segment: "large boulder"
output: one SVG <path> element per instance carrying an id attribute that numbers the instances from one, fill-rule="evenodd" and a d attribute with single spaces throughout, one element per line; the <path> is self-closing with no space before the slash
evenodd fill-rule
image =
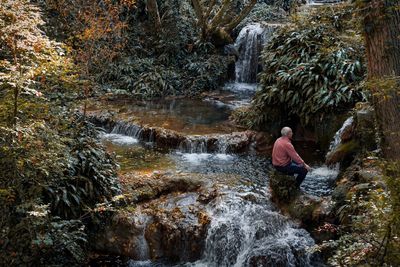
<path id="1" fill-rule="evenodd" d="M 345 143 L 340 143 L 337 148 L 327 154 L 326 159 L 326 164 L 329 166 L 335 165 L 337 163 L 345 163 L 349 164 L 354 158 L 354 157 L 357 153 L 359 151 L 360 147 L 359 143 L 355 140 L 352 140 Z"/>
<path id="2" fill-rule="evenodd" d="M 175 201 L 174 198 L 187 198 L 191 199 L 192 195 L 189 193 L 176 196 L 151 201 L 145 205 L 133 206 L 129 206 L 116 212 L 108 222 L 100 227 L 97 225 L 97 232 L 92 237 L 90 243 L 95 251 L 107 254 L 125 256 L 135 260 L 151 260 L 166 259 L 174 262 L 185 261 L 194 261 L 199 259 L 204 248 L 204 244 L 210 219 L 203 206 L 197 202 L 193 202 L 186 207 L 180 206 L 173 208 L 166 207 L 166 202 L 171 201 Z"/>
<path id="3" fill-rule="evenodd" d="M 202 253 L 210 219 L 204 206 L 218 195 L 217 188 L 204 186 L 204 181 L 189 174 L 171 173 L 155 173 L 149 175 L 136 173 L 127 173 L 120 178 L 124 188 L 124 195 L 113 202 L 112 209 L 108 209 L 99 215 L 99 220 L 94 219 L 91 226 L 90 243 L 94 251 L 106 254 L 125 256 L 135 260 L 149 260 L 166 259 L 172 261 L 193 261 L 198 259 Z"/>
<path id="4" fill-rule="evenodd" d="M 341 163 L 341 167 L 345 167 L 349 166 L 356 155 L 365 151 L 371 151 L 377 148 L 376 136 L 374 111 L 372 107 L 365 103 L 357 103 L 353 118 L 353 123 L 347 125 L 341 132 L 339 145 L 327 154 L 326 161 L 326 165 L 333 165 L 337 163 Z"/>
<path id="5" fill-rule="evenodd" d="M 296 180 L 294 176 L 292 175 L 286 175 L 277 171 L 272 171 L 270 174 L 269 185 L 270 183 L 271 192 L 273 201 L 280 203 L 288 203 L 296 197 L 299 193 L 299 189 L 296 185 Z"/>

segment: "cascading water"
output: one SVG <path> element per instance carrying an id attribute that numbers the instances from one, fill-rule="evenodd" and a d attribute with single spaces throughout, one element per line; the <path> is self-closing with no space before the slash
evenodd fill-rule
<path id="1" fill-rule="evenodd" d="M 279 26 L 278 24 L 265 24 L 255 23 L 246 26 L 241 30 L 235 42 L 234 46 L 239 55 L 235 67 L 235 81 L 226 84 L 224 88 L 228 91 L 234 92 L 238 99 L 231 101 L 229 105 L 233 108 L 244 106 L 249 104 L 254 93 L 257 87 L 256 80 L 257 82 L 257 75 L 260 68 L 260 62 L 259 58 L 262 50 L 265 45 L 271 38 L 274 32 Z"/>
<path id="2" fill-rule="evenodd" d="M 185 265 L 194 267 L 231 266 L 312 266 L 313 262 L 307 249 L 314 245 L 314 241 L 310 236 L 308 232 L 297 227 L 286 218 L 275 210 L 267 200 L 269 197 L 264 195 L 268 188 L 260 188 L 260 192 L 243 192 L 239 193 L 234 191 L 226 190 L 223 194 L 210 204 L 209 211 L 213 219 L 209 228 L 206 243 L 205 251 L 202 259 L 194 263 Z M 248 201 L 249 194 L 259 201 Z"/>
<path id="3" fill-rule="evenodd" d="M 329 166 L 324 165 L 314 169 L 309 173 L 304 181 L 301 186 L 306 192 L 316 196 L 320 196 L 329 195 L 332 189 L 332 187 L 336 179 L 339 172 L 339 164 L 335 164 L 337 165 L 328 167 Z M 343 133 L 350 127 L 352 127 L 353 121 L 353 116 L 346 119 L 342 126 L 335 134 L 331 143 L 328 151 L 326 155 L 327 159 L 331 153 L 332 153 L 337 149 L 341 142 L 341 137 Z"/>
<path id="4" fill-rule="evenodd" d="M 120 134 L 132 137 L 137 139 L 140 140 L 142 131 L 142 127 L 139 126 L 131 123 L 119 122 L 112 128 L 111 134 Z"/>
<path id="5" fill-rule="evenodd" d="M 218 186 L 222 188 L 216 198 L 206 205 L 207 212 L 211 219 L 206 238 L 204 252 L 201 258 L 193 263 L 160 264 L 148 260 L 148 252 L 146 246 L 143 253 L 133 261 L 129 261 L 129 266 L 191 266 L 195 267 L 232 266 L 313 266 L 320 265 L 308 250 L 314 245 L 314 241 L 306 230 L 300 228 L 280 213 L 270 201 L 268 193 L 268 175 L 265 160 L 251 155 L 231 155 L 232 141 L 229 136 L 221 134 L 216 136 L 190 134 L 177 146 L 178 152 L 169 152 L 168 157 L 175 161 L 175 166 L 179 173 L 199 174 L 215 184 L 215 178 L 221 179 Z M 236 41 L 235 45 L 240 54 L 236 67 L 236 83 L 228 86 L 231 91 L 242 93 L 255 90 L 255 83 L 259 64 L 258 60 L 262 47 L 271 36 L 276 26 L 264 26 L 260 24 L 251 24 L 242 29 Z M 326 170 L 322 167 L 315 170 L 309 175 L 310 179 L 304 182 L 306 190 L 321 195 L 326 193 L 325 189 L 320 192 L 329 176 L 331 170 Z M 111 134 L 125 134 L 142 141 L 146 141 L 142 129 L 138 126 L 121 123 L 114 127 Z M 150 134 L 149 139 L 154 141 L 154 135 Z M 316 183 L 317 178 L 320 182 Z"/>
<path id="6" fill-rule="evenodd" d="M 241 83 L 255 83 L 257 79 L 257 75 L 259 68 L 259 58 L 264 44 L 269 40 L 273 33 L 276 27 L 264 26 L 258 23 L 245 26 L 240 32 L 237 38 L 235 43 L 235 47 L 239 53 L 239 57 L 235 67 L 236 78 L 236 82 Z"/>
<path id="7" fill-rule="evenodd" d="M 342 134 L 347 128 L 352 126 L 354 119 L 353 121 L 353 116 L 351 116 L 344 122 L 342 126 L 335 134 L 329 148 L 328 154 L 335 150 L 339 145 L 341 142 L 341 136 Z"/>
<path id="8" fill-rule="evenodd" d="M 179 151 L 187 153 L 207 153 L 207 138 L 206 138 L 202 136 L 190 136 L 180 143 L 179 147 Z"/>

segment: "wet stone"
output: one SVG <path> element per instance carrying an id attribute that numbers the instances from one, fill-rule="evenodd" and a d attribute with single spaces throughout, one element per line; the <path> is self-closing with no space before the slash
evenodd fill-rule
<path id="1" fill-rule="evenodd" d="M 295 177 L 290 175 L 286 175 L 276 171 L 272 171 L 270 175 L 270 180 L 269 180 L 272 193 L 272 199 L 276 200 L 279 202 L 283 203 L 287 203 L 291 200 L 298 195 L 299 191 L 298 187 L 296 185 L 296 181 Z"/>

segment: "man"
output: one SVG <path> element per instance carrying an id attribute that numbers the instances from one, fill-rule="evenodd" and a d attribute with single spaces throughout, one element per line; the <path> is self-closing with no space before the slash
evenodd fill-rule
<path id="1" fill-rule="evenodd" d="M 296 180 L 296 184 L 298 188 L 303 181 L 307 174 L 311 169 L 298 154 L 295 150 L 291 142 L 293 134 L 292 129 L 288 127 L 284 127 L 281 131 L 282 136 L 275 141 L 272 154 L 272 163 L 275 168 L 280 172 L 290 175 L 297 174 Z"/>

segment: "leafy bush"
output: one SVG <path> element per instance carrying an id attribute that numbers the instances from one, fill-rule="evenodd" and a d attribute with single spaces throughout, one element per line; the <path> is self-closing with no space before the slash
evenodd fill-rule
<path id="1" fill-rule="evenodd" d="M 81 118 L 73 118 L 69 121 L 60 120 L 54 125 L 42 122 L 37 122 L 33 124 L 13 130 L 5 127 L 0 128 L 0 175 L 1 229 L 1 238 L 4 242 L 0 258 L 4 262 L 12 264 L 41 265 L 45 262 L 51 266 L 51 258 L 57 264 L 57 259 L 64 258 L 63 263 L 72 262 L 76 265 L 80 265 L 85 253 L 85 232 L 82 227 L 82 223 L 68 220 L 79 218 L 97 203 L 111 199 L 119 190 L 115 171 L 116 165 L 106 153 L 96 137 L 96 129 Z M 61 216 L 65 221 L 56 219 Z"/>
<path id="2" fill-rule="evenodd" d="M 2 265 L 19 266 L 46 266 L 63 265 L 82 266 L 86 255 L 86 232 L 79 218 L 97 203 L 111 198 L 118 190 L 115 168 L 115 164 L 97 141 L 96 129 L 79 117 L 71 117 L 66 111 L 68 106 L 66 102 L 75 98 L 80 83 L 76 66 L 68 55 L 68 49 L 65 45 L 50 40 L 41 29 L 45 23 L 42 19 L 40 6 L 24 0 L 4 1 L 0 7 L 0 216 L 0 261 Z"/>
<path id="3" fill-rule="evenodd" d="M 336 113 L 349 109 L 358 101 L 364 99 L 361 84 L 365 75 L 365 67 L 363 61 L 363 50 L 359 34 L 353 30 L 354 26 L 350 25 L 351 9 L 345 5 L 333 8 L 321 8 L 306 17 L 295 18 L 294 23 L 282 28 L 264 49 L 262 56 L 262 62 L 264 69 L 260 75 L 260 90 L 255 97 L 251 109 L 252 115 L 248 115 L 256 118 L 250 126 L 255 127 L 259 126 L 266 122 L 277 120 L 271 110 L 279 110 L 278 114 L 285 114 L 286 118 L 299 118 L 303 124 L 308 124 L 321 118 L 328 114 Z"/>
<path id="4" fill-rule="evenodd" d="M 78 218 L 87 208 L 92 207 L 97 203 L 111 199 L 113 195 L 119 192 L 116 173 L 116 165 L 99 142 L 97 138 L 97 132 L 93 125 L 84 120 L 81 116 L 71 122 L 69 132 L 67 136 L 72 139 L 68 143 L 69 155 L 64 159 L 65 165 L 64 176 L 45 186 L 44 198 L 46 203 L 50 203 L 52 214 L 65 218 Z"/>
<path id="5" fill-rule="evenodd" d="M 287 20 L 287 16 L 286 12 L 282 9 L 276 6 L 274 6 L 264 3 L 257 3 L 254 7 L 250 13 L 237 27 L 237 29 L 240 29 L 247 25 L 251 23 L 267 22 L 271 22 L 276 23 L 280 21 L 285 21 Z"/>
<path id="6" fill-rule="evenodd" d="M 42 206 L 36 206 L 34 211 L 28 211 L 28 215 L 11 228 L 3 230 L 8 230 L 8 235 L 2 239 L 9 243 L 5 246 L 6 250 L 0 253 L 0 259 L 2 263 L 12 266 L 58 266 L 62 265 L 79 266 L 86 260 L 86 248 L 87 242 L 86 237 L 85 228 L 81 221 L 77 220 L 61 220 L 58 218 L 49 216 Z"/>
<path id="7" fill-rule="evenodd" d="M 319 246 L 322 247 L 330 247 L 334 249 L 334 254 L 329 258 L 328 263 L 333 266 L 398 266 L 400 263 L 400 244 L 399 240 L 400 214 L 400 167 L 399 162 L 393 163 L 381 162 L 380 166 L 386 173 L 385 177 L 375 177 L 376 181 L 369 184 L 386 183 L 388 188 L 378 186 L 361 193 L 354 190 L 350 191 L 347 198 L 347 204 L 340 209 L 339 215 L 346 215 L 350 218 L 350 222 L 339 227 L 339 231 L 341 234 L 339 240 L 329 241 Z"/>

